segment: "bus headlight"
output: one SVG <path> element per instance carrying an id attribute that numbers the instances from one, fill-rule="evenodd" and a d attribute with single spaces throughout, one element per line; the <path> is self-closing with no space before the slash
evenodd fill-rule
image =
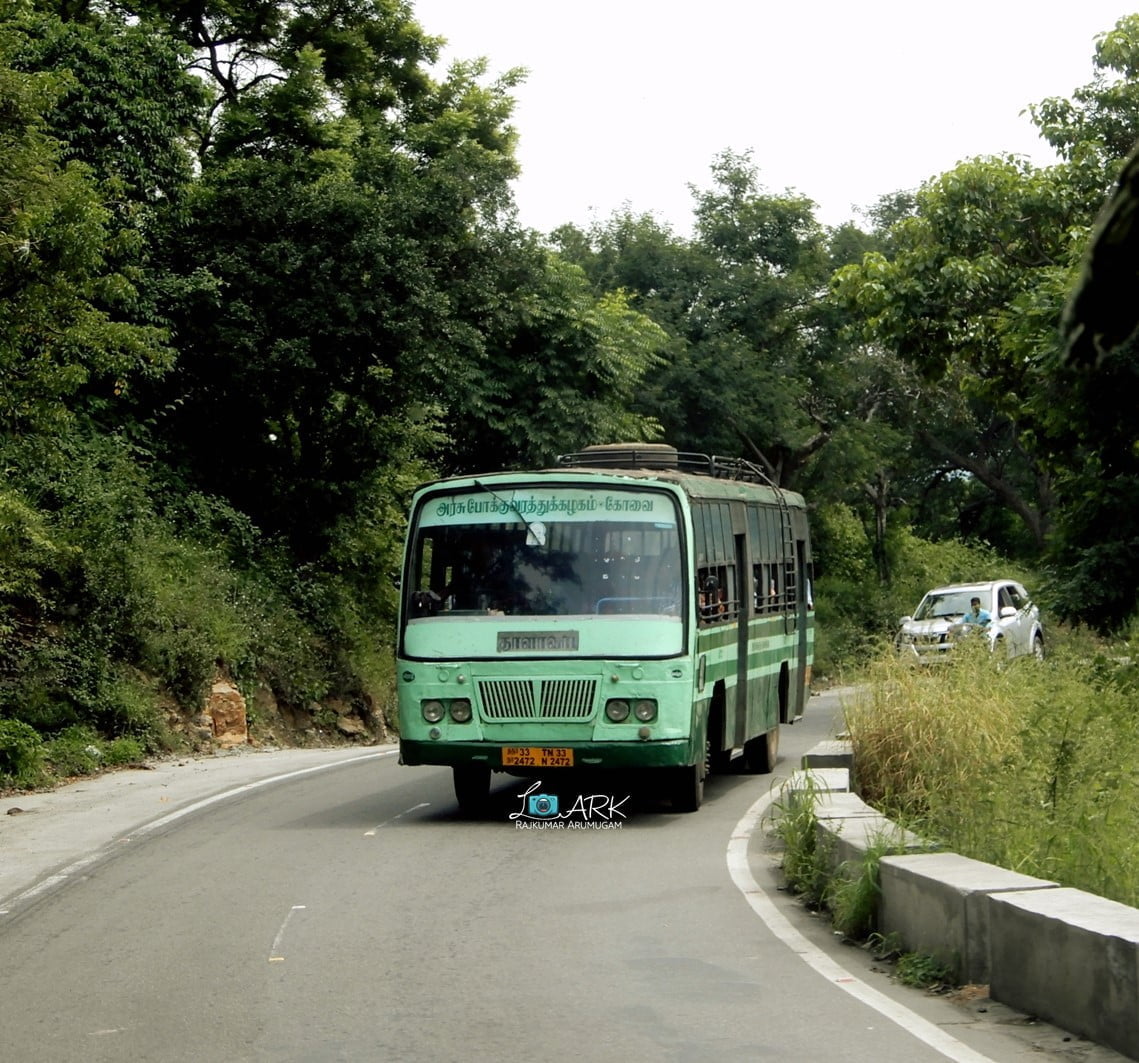
<path id="1" fill-rule="evenodd" d="M 437 700 L 427 700 L 421 703 L 422 714 L 425 720 L 432 723 L 436 723 L 442 720 L 445 712 L 444 707 L 442 702 Z"/>
<path id="2" fill-rule="evenodd" d="M 630 713 L 630 706 L 627 701 L 620 699 L 608 700 L 605 709 L 606 715 L 611 722 L 620 723 L 627 719 Z"/>
<path id="3" fill-rule="evenodd" d="M 656 718 L 657 712 L 657 704 L 654 700 L 648 699 L 642 699 L 637 701 L 634 707 L 634 714 L 637 720 L 643 722 L 647 722 Z"/>
<path id="4" fill-rule="evenodd" d="M 470 699 L 454 699 L 450 704 L 450 715 L 453 721 L 460 723 L 470 722 L 472 715 L 472 708 Z"/>

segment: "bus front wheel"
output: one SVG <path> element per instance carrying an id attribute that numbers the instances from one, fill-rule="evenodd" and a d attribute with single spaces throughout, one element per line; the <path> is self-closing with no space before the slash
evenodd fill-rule
<path id="1" fill-rule="evenodd" d="M 670 789 L 671 805 L 675 811 L 688 813 L 697 811 L 701 806 L 703 799 L 706 765 L 702 762 L 697 764 L 670 769 L 673 773 Z"/>
<path id="2" fill-rule="evenodd" d="M 453 779 L 455 795 L 460 809 L 464 814 L 475 814 L 484 810 L 488 802 L 491 772 L 489 766 L 477 764 L 453 765 Z"/>
<path id="3" fill-rule="evenodd" d="M 764 774 L 771 773 L 774 769 L 777 761 L 779 742 L 779 725 L 763 734 L 746 742 L 744 746 L 744 762 L 748 771 L 752 773 Z"/>

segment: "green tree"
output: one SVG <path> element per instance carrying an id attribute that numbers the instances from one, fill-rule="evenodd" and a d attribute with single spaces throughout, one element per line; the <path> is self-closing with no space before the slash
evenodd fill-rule
<path id="1" fill-rule="evenodd" d="M 62 161 L 78 160 L 87 165 L 107 204 L 113 203 L 118 225 L 145 224 L 144 204 L 166 206 L 192 178 L 188 134 L 203 109 L 206 98 L 205 85 L 187 71 L 191 51 L 152 23 L 136 21 L 115 10 L 70 12 L 62 6 L 59 16 L 46 10 L 29 10 L 8 24 L 14 32 L 12 63 L 29 72 L 55 72 L 59 89 L 51 107 L 43 115 L 45 129 L 59 142 Z"/>
<path id="2" fill-rule="evenodd" d="M 679 239 L 649 216 L 638 217 L 626 212 L 584 234 L 565 227 L 554 235 L 561 252 L 583 267 L 597 291 L 624 291 L 633 307 L 647 314 L 669 334 L 664 367 L 645 391 L 638 408 L 661 422 L 666 438 L 682 449 L 744 456 L 761 466 L 772 480 L 791 487 L 829 437 L 817 359 L 826 357 L 813 335 L 815 298 L 825 287 L 827 275 L 824 230 L 815 222 L 809 200 L 765 194 L 749 157 L 725 151 L 712 165 L 712 188 L 694 192 L 695 236 L 690 240 Z"/>
<path id="3" fill-rule="evenodd" d="M 1136 256 L 1133 235 L 1135 168 L 1134 138 L 1139 127 L 1139 15 L 1120 18 L 1113 30 L 1097 38 L 1094 79 L 1074 92 L 1072 101 L 1046 100 L 1033 114 L 1050 142 L 1068 158 L 1085 161 L 1095 192 L 1105 193 L 1118 174 L 1119 183 L 1094 230 L 1090 211 L 1080 234 L 1091 238 L 1070 294 L 1065 321 L 1070 347 L 1062 354 L 1055 342 L 1054 316 L 1043 314 L 1038 304 L 1024 307 L 1023 351 L 1041 357 L 1048 377 L 1039 402 L 1042 425 L 1039 442 L 1055 470 L 1059 506 L 1049 556 L 1053 571 L 1052 590 L 1060 615 L 1105 630 L 1118 629 L 1134 615 L 1139 601 L 1139 580 L 1130 561 L 1139 545 L 1139 465 L 1132 399 L 1139 375 L 1139 358 L 1134 331 Z M 1052 311 L 1068 296 L 1073 273 L 1056 280 L 1044 303 Z M 1041 337 L 1041 316 L 1053 329 Z M 1099 336 L 1113 337 L 1109 343 L 1093 342 Z"/>
<path id="4" fill-rule="evenodd" d="M 913 364 L 937 396 L 941 414 L 925 425 L 918 441 L 960 473 L 952 489 L 961 496 L 963 485 L 984 485 L 1029 531 L 1037 553 L 1045 549 L 1053 567 L 1052 594 L 1062 615 L 1103 627 L 1118 626 L 1134 609 L 1139 585 L 1126 577 L 1124 559 L 1139 541 L 1133 517 L 1138 491 L 1128 402 L 1135 383 L 1134 354 L 1127 345 L 1118 349 L 1097 373 L 1082 372 L 1062 361 L 1058 330 L 1060 312 L 1099 206 L 1133 141 L 1139 115 L 1136 56 L 1139 52 L 1139 18 L 1130 15 L 1097 40 L 1094 79 L 1067 100 L 1049 99 L 1030 109 L 1037 126 L 1063 158 L 1058 165 L 1039 169 L 1016 157 L 970 159 L 918 190 L 914 213 L 890 228 L 890 253 L 872 253 L 839 273 L 836 291 L 851 313 L 862 319 L 865 335 Z"/>
<path id="5" fill-rule="evenodd" d="M 61 92 L 60 80 L 48 74 L 24 72 L 13 67 L 12 56 L 25 42 L 9 21 L 0 28 L 0 294 L 0 429 L 6 432 L 45 431 L 71 416 L 71 401 L 79 390 L 98 381 L 108 394 L 131 377 L 158 373 L 169 364 L 171 353 L 160 328 L 132 323 L 129 316 L 138 293 L 130 279 L 112 266 L 114 223 L 87 168 L 79 162 L 61 162 L 62 147 L 51 137 L 47 116 Z"/>
<path id="6" fill-rule="evenodd" d="M 649 318 L 633 309 L 623 291 L 594 295 L 582 270 L 517 234 L 506 237 L 508 254 L 496 256 L 503 269 L 498 281 L 498 306 L 479 329 L 482 340 L 477 356 L 460 367 L 461 375 L 449 381 L 447 405 L 452 414 L 452 445 L 442 464 L 449 470 L 492 469 L 550 464 L 557 455 L 592 443 L 656 438 L 660 428 L 652 418 L 635 410 L 645 376 L 660 364 L 659 352 L 666 335 Z"/>
<path id="7" fill-rule="evenodd" d="M 1012 354 L 1027 320 L 1026 310 L 1070 268 L 1072 230 L 1086 219 L 1089 207 L 1071 164 L 1039 170 L 1020 158 L 977 158 L 931 181 L 916 194 L 916 213 L 891 227 L 891 255 L 875 251 L 837 273 L 835 291 L 850 313 L 863 321 L 863 334 L 917 368 L 930 391 L 940 392 L 940 414 L 919 425 L 919 442 L 951 467 L 979 482 L 1022 520 L 1038 550 L 1042 549 L 1049 530 L 1054 501 L 1050 470 L 1033 441 L 1039 418 L 1031 398 L 1042 389 L 1040 351 L 1031 357 Z"/>
<path id="8" fill-rule="evenodd" d="M 593 298 L 577 274 L 513 224 L 508 181 L 516 172 L 509 118 L 515 74 L 484 85 L 485 63 L 458 63 L 441 83 L 413 76 L 412 66 L 435 47 L 411 25 L 391 37 L 391 61 L 365 65 L 373 81 L 365 93 L 361 68 L 346 82 L 306 34 L 288 30 L 257 46 L 273 59 L 273 76 L 245 83 L 216 117 L 201 177 L 185 204 L 190 221 L 169 231 L 165 250 L 175 275 L 190 279 L 170 311 L 181 345 L 178 367 L 148 403 L 163 410 L 155 426 L 192 483 L 243 508 L 271 535 L 283 534 L 304 561 L 327 555 L 336 529 L 376 501 L 375 484 L 392 479 L 392 461 L 433 455 L 447 468 L 549 460 L 559 451 L 614 435 L 652 432 L 652 422 L 625 409 L 650 359 L 657 333 L 617 297 Z M 384 25 L 406 5 L 374 4 Z M 381 33 L 352 44 L 366 54 L 384 38 Z M 390 95 L 400 108 L 375 105 Z"/>

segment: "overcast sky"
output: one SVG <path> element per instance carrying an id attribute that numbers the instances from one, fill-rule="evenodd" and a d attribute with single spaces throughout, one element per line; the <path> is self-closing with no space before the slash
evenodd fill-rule
<path id="1" fill-rule="evenodd" d="M 774 193 L 790 188 L 815 201 L 820 222 L 837 225 L 888 192 L 914 187 L 974 155 L 1016 152 L 1042 165 L 1053 161 L 1023 109 L 1049 96 L 1066 97 L 1093 77 L 1094 37 L 1139 8 L 1135 0 L 833 0 L 411 0 L 424 30 L 450 41 L 444 59 L 487 57 L 492 75 L 520 65 L 530 73 L 514 94 L 522 176 L 514 186 L 522 224 L 546 232 L 567 221 L 585 226 L 628 204 L 637 213 L 651 212 L 683 235 L 690 231 L 692 199 L 688 186 L 710 187 L 710 164 L 721 150 L 750 151 L 764 189 Z"/>

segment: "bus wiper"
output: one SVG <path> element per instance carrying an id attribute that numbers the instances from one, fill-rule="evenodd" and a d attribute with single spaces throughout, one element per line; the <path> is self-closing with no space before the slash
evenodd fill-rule
<path id="1" fill-rule="evenodd" d="M 529 522 L 512 499 L 504 499 L 500 496 L 490 487 L 477 479 L 473 479 L 475 484 L 488 493 L 502 505 L 510 508 L 527 529 L 526 546 L 545 546 L 547 529 L 542 521 Z"/>

